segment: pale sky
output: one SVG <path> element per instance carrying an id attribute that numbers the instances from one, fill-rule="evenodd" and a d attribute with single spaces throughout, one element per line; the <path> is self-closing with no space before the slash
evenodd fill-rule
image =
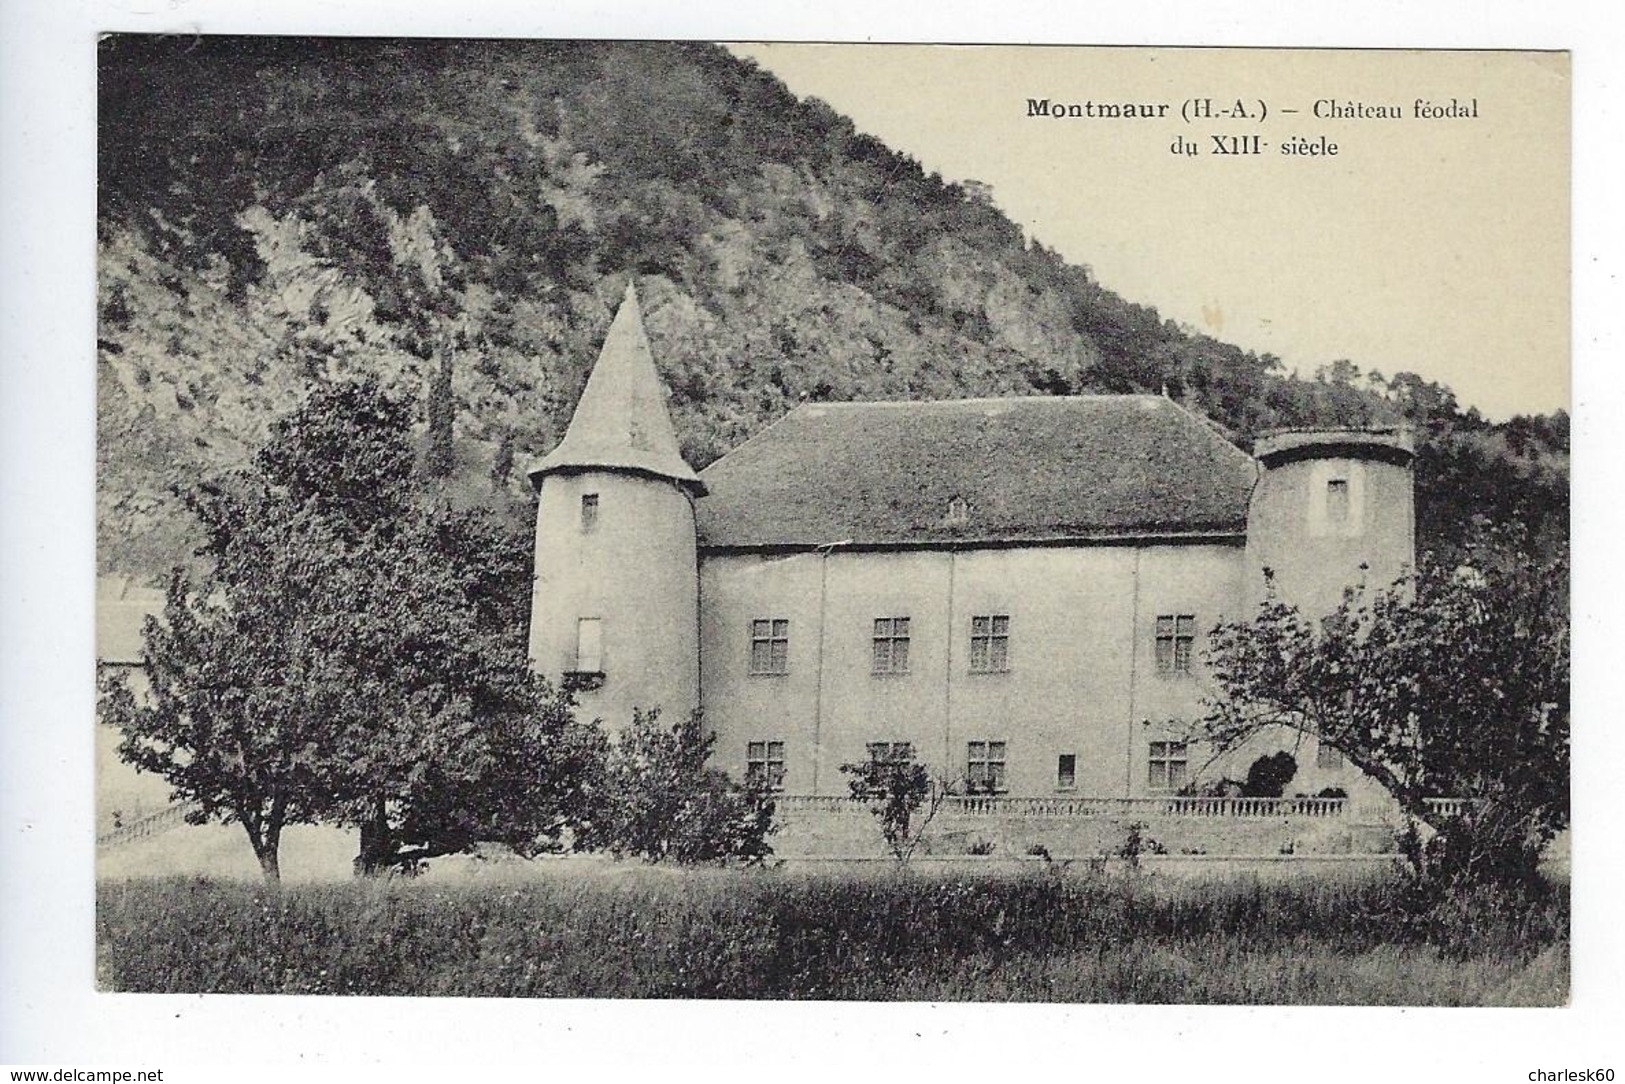
<path id="1" fill-rule="evenodd" d="M 1569 407 L 1569 73 L 1567 57 L 1552 53 L 815 45 L 775 44 L 733 47 L 779 76 L 794 93 L 820 97 L 866 131 L 950 180 L 976 179 L 991 185 L 994 202 L 1032 237 L 1093 270 L 1100 284 L 1179 322 L 1251 350 L 1273 353 L 1305 375 L 1339 357 L 1388 375 L 1409 370 L 1452 387 L 1461 402 L 1493 418 Z M 1167 119 L 1128 120 L 1028 118 L 1028 97 L 1061 102 L 1168 103 Z M 1320 100 L 1400 107 L 1404 119 L 1316 119 L 1312 110 Z M 1226 110 L 1238 99 L 1265 119 L 1180 120 L 1181 103 L 1204 96 Z M 1478 119 L 1416 119 L 1416 99 L 1477 101 Z M 1325 137 L 1339 146 L 1334 157 L 1283 156 L 1279 145 L 1294 135 Z M 1249 134 L 1267 141 L 1258 156 L 1214 156 L 1211 136 Z M 1181 135 L 1203 149 L 1195 158 L 1169 152 Z"/>

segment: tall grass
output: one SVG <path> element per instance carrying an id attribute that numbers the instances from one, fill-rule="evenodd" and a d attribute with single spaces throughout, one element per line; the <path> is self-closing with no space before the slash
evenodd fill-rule
<path id="1" fill-rule="evenodd" d="M 1176 882 L 1113 874 L 849 877 L 771 872 L 704 871 L 488 887 L 404 883 L 350 884 L 281 890 L 182 880 L 104 884 L 97 902 L 100 967 L 105 987 L 135 991 L 493 996 L 1038 1000 L 1152 1002 L 1437 1004 L 1560 1003 L 1568 990 L 1568 896 L 1560 886 L 1538 899 L 1478 898 L 1447 913 L 1415 914 L 1398 886 L 1382 880 Z"/>

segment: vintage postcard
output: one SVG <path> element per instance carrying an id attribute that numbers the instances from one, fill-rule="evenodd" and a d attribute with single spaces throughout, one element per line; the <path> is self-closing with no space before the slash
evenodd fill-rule
<path id="1" fill-rule="evenodd" d="M 1268 49 L 107 33 L 96 43 L 95 500 L 95 986 L 104 993 L 1320 1006 L 1563 1006 L 1570 1000 L 1570 753 L 1571 75 L 1566 51 Z"/>
<path id="2" fill-rule="evenodd" d="M 1563 1001 L 1567 959 L 1558 892 L 1567 822 L 1568 58 L 1560 53 L 1356 52 L 112 36 L 101 41 L 98 324 L 99 832 L 108 988 L 341 993 L 1325 1002 Z M 1327 936 L 1409 946 L 1403 891 L 1443 908 L 1460 876 L 1540 895 L 1537 942 L 1482 942 L 1503 971 L 1474 991 L 1442 964 L 1434 988 L 1397 975 L 1353 985 L 1338 962 L 1295 984 L 1219 971 L 1138 989 L 1098 954 L 1095 882 L 1151 868 L 1197 916 L 1172 932 L 1180 953 L 1236 906 L 1378 909 L 1384 923 Z M 257 907 L 242 879 L 324 884 L 400 875 L 458 889 L 451 912 L 516 883 L 524 910 L 592 885 L 575 917 L 591 968 L 554 943 L 523 946 L 498 972 L 477 943 L 405 971 L 390 958 L 348 975 L 327 943 L 220 972 L 191 944 L 196 969 L 142 970 L 189 908 Z M 651 961 L 603 955 L 672 878 L 698 886 L 692 921 L 719 939 L 696 968 L 687 927 Z M 854 928 L 850 892 L 872 898 L 877 870 L 896 897 Z M 173 887 L 176 874 L 219 879 L 221 899 Z M 1009 925 L 1013 900 L 1032 894 L 1031 928 Z"/>

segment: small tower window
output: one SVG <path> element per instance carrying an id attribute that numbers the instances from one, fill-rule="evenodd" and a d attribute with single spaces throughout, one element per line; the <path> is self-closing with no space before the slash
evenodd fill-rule
<path id="1" fill-rule="evenodd" d="M 575 670 L 579 673 L 597 674 L 603 671 L 602 646 L 602 619 L 594 617 L 578 619 L 576 657 Z"/>
<path id="2" fill-rule="evenodd" d="M 1348 479 L 1343 478 L 1329 479 L 1327 485 L 1327 521 L 1333 524 L 1344 524 L 1349 521 L 1351 505 Z"/>
<path id="3" fill-rule="evenodd" d="M 1075 789 L 1076 781 L 1076 754 L 1061 754 L 1058 758 L 1056 789 L 1064 791 L 1069 791 Z"/>
<path id="4" fill-rule="evenodd" d="M 590 532 L 594 530 L 598 522 L 599 504 L 599 495 L 595 493 L 581 495 L 580 523 L 583 532 Z"/>
<path id="5" fill-rule="evenodd" d="M 1357 537 L 1362 533 L 1364 510 L 1368 495 L 1365 480 L 1364 464 L 1358 461 L 1338 459 L 1313 463 L 1308 489 L 1307 525 L 1310 537 Z"/>

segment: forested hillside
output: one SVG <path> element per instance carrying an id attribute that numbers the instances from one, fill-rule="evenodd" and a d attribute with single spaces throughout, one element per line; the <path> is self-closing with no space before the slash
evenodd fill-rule
<path id="1" fill-rule="evenodd" d="M 944 183 L 815 100 L 799 101 L 769 74 L 713 45 L 254 39 L 116 38 L 101 43 L 98 328 L 100 566 L 152 579 L 192 554 L 194 529 L 171 489 L 240 463 L 312 382 L 368 372 L 421 405 L 424 489 L 529 516 L 523 465 L 559 438 L 628 276 L 635 276 L 685 452 L 699 468 L 802 401 L 1163 390 L 1227 428 L 1243 444 L 1270 427 L 1413 419 L 1425 441 L 1418 468 L 1422 547 L 1451 546 L 1474 514 L 1527 521 L 1542 546 L 1561 544 L 1567 533 L 1568 416 L 1487 424 L 1443 388 L 1409 374 L 1382 376 L 1380 357 L 1339 363 L 1310 381 L 1289 377 L 1281 360 L 1213 340 L 1120 297 L 1010 223 L 979 187 Z"/>

